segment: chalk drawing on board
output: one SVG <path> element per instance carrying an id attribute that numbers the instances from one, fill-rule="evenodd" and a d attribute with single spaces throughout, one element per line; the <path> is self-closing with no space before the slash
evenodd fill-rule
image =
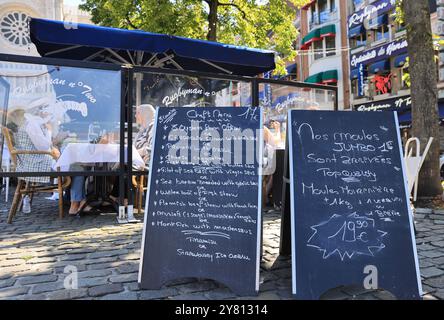
<path id="1" fill-rule="evenodd" d="M 384 126 L 380 126 L 379 128 L 384 131 L 389 131 L 387 130 L 389 129 Z"/>
<path id="2" fill-rule="evenodd" d="M 357 215 L 355 211 L 354 213 L 344 216 L 345 215 L 334 214 L 327 220 L 310 227 L 313 233 L 308 240 L 306 245 L 317 249 L 322 252 L 322 258 L 327 259 L 335 254 L 339 255 L 342 262 L 346 258 L 350 259 L 355 255 L 362 255 L 373 256 L 386 247 L 383 241 L 383 237 L 387 235 L 387 232 L 377 229 L 374 219 Z"/>
<path id="3" fill-rule="evenodd" d="M 222 232 L 214 231 L 207 231 L 205 232 L 197 230 L 182 230 L 181 232 L 185 234 L 185 235 L 196 234 L 204 236 L 212 236 L 223 237 L 229 239 L 231 239 L 230 235 Z"/>
<path id="4" fill-rule="evenodd" d="M 355 177 L 344 177 L 346 178 L 341 178 L 344 182 L 351 183 L 357 183 L 361 182 L 361 180 Z"/>
<path id="5" fill-rule="evenodd" d="M 171 109 L 167 114 L 160 117 L 159 118 L 159 123 L 165 124 L 171 122 L 174 118 L 177 113 L 177 110 L 175 109 Z"/>

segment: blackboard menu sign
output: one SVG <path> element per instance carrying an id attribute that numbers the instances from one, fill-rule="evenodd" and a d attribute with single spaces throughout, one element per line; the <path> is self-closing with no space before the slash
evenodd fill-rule
<path id="1" fill-rule="evenodd" d="M 140 287 L 146 289 L 157 289 L 170 280 L 188 277 L 213 279 L 225 285 L 238 294 L 243 295 L 255 294 L 259 288 L 259 269 L 261 229 L 261 171 L 257 158 L 260 150 L 262 116 L 259 108 L 210 107 L 206 108 L 157 108 L 148 188 L 142 245 L 142 253 L 139 277 Z"/>
<path id="2" fill-rule="evenodd" d="M 412 218 L 407 193 L 396 113 L 390 112 L 340 112 L 291 110 L 288 115 L 289 127 L 292 252 L 293 294 L 300 299 L 317 299 L 328 290 L 340 286 L 357 285 L 367 289 L 386 289 L 400 299 L 420 299 L 421 287 Z"/>

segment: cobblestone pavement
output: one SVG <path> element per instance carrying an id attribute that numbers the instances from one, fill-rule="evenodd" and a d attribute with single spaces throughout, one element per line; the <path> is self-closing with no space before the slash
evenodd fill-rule
<path id="1" fill-rule="evenodd" d="M 280 215 L 276 211 L 264 213 L 263 258 L 260 271 L 261 279 L 260 292 L 258 296 L 246 297 L 238 297 L 227 288 L 210 280 L 183 279 L 170 283 L 159 290 L 139 290 L 137 283 L 142 223 L 120 225 L 116 223 L 115 214 L 92 215 L 79 218 L 66 217 L 60 221 L 57 217 L 57 203 L 40 196 L 34 202 L 31 214 L 18 213 L 12 225 L 5 224 L 9 204 L 4 204 L 4 198 L 0 200 L 0 299 L 180 299 L 263 299 L 267 300 L 280 299 L 291 299 L 291 262 L 289 258 L 279 256 Z M 424 299 L 444 299 L 444 214 L 436 214 L 418 213 L 416 226 L 418 231 L 417 240 L 424 293 Z M 391 299 L 387 292 L 365 292 L 357 288 L 339 288 L 326 294 L 323 299 Z M 78 270 L 79 290 L 64 290 L 64 280 L 68 273 L 64 273 L 65 266 L 75 266 Z"/>

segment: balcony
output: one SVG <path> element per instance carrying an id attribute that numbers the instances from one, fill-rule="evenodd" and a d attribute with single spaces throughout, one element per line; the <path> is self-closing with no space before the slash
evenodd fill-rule
<path id="1" fill-rule="evenodd" d="M 324 11 L 319 13 L 317 12 L 312 15 L 312 19 L 309 22 L 309 30 L 310 30 L 323 24 L 332 22 L 333 20 L 337 20 L 338 18 L 338 11 L 339 10 L 335 9 L 332 12 L 328 11 Z"/>

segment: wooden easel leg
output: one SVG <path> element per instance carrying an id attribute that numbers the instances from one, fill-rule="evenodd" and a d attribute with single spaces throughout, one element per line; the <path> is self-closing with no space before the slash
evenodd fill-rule
<path id="1" fill-rule="evenodd" d="M 18 181 L 16 190 L 14 196 L 9 213 L 7 223 L 10 224 L 11 224 L 14 217 L 18 208 L 19 203 L 21 200 L 21 192 L 20 192 L 24 182 L 23 180 L 19 179 Z"/>

